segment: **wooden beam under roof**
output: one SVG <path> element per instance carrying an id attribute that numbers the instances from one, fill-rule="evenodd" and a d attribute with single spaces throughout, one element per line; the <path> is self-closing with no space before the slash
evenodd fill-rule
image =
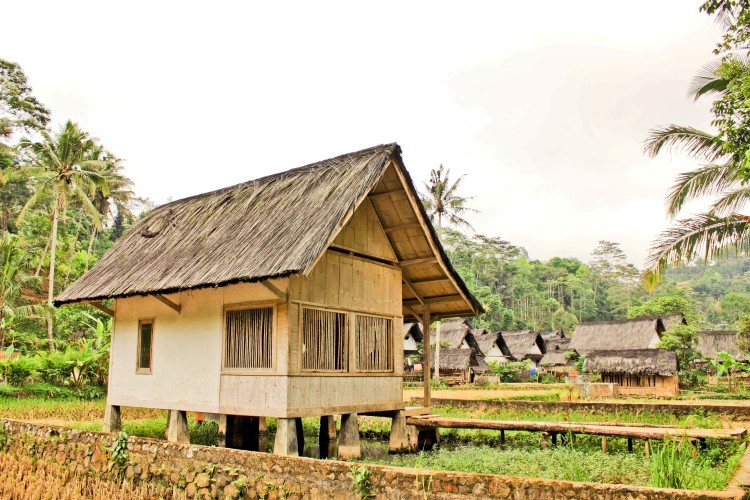
<path id="1" fill-rule="evenodd" d="M 411 280 L 411 286 L 417 285 L 421 285 L 446 284 L 451 285 L 452 283 L 450 279 L 444 278 L 428 278 L 424 279 L 419 279 Z"/>
<path id="2" fill-rule="evenodd" d="M 370 198 L 377 198 L 390 195 L 392 194 L 401 193 L 405 192 L 403 188 L 396 188 L 398 189 L 394 189 L 381 192 L 377 193 L 371 193 L 367 196 Z"/>
<path id="3" fill-rule="evenodd" d="M 102 303 L 97 301 L 90 301 L 92 302 L 88 302 L 88 304 L 97 309 L 113 317 L 114 317 L 115 313 L 116 312 L 112 309 L 106 306 Z"/>
<path id="4" fill-rule="evenodd" d="M 287 294 L 282 291 L 274 285 L 268 281 L 266 280 L 267 281 L 262 281 L 261 284 L 279 298 L 286 302 L 287 299 Z"/>
<path id="5" fill-rule="evenodd" d="M 160 294 L 156 294 L 152 296 L 178 313 L 178 314 L 181 313 L 181 306 L 178 304 L 165 297 L 164 295 Z"/>
<path id="6" fill-rule="evenodd" d="M 462 301 L 464 300 L 463 296 L 456 294 L 452 295 L 429 297 L 423 297 L 423 303 L 418 300 L 414 299 L 407 300 L 403 301 L 403 306 L 415 306 L 425 304 L 435 304 L 458 301 Z"/>
<path id="7" fill-rule="evenodd" d="M 416 298 L 423 307 L 425 303 L 424 301 L 420 294 L 415 290 L 410 281 L 408 278 L 402 275 L 402 281 Z"/>
<path id="8" fill-rule="evenodd" d="M 425 258 L 420 258 L 400 261 L 399 264 L 400 267 L 412 267 L 420 265 L 434 264 L 438 262 L 436 257 L 427 257 Z"/>

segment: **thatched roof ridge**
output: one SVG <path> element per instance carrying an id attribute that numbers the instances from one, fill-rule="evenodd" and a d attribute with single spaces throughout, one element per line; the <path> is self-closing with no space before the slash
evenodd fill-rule
<path id="1" fill-rule="evenodd" d="M 677 374 L 677 357 L 675 353 L 661 349 L 638 349 L 636 350 L 614 350 L 594 351 L 589 354 L 584 361 L 583 370 L 590 373 L 616 373 L 632 375 L 661 376 L 672 376 Z"/>
<path id="2" fill-rule="evenodd" d="M 682 315 L 670 315 L 661 317 L 657 316 L 644 317 L 626 320 L 580 323 L 575 329 L 569 347 L 584 356 L 595 350 L 614 350 L 645 349 L 651 347 L 655 335 L 659 336 L 666 330 L 684 322 Z"/>
<path id="3" fill-rule="evenodd" d="M 400 156 L 400 147 L 396 144 L 386 144 L 351 153 L 233 186 L 175 201 L 156 208 L 133 226 L 101 260 L 97 265 L 56 298 L 55 305 L 138 295 L 165 294 L 193 289 L 222 286 L 242 282 L 256 282 L 298 274 L 307 274 L 344 225 L 348 218 L 378 184 L 389 166 L 393 165 L 403 181 L 407 196 L 418 200 L 417 192 Z M 416 216 L 424 222 L 425 236 L 434 249 L 439 264 L 454 284 L 463 302 L 476 314 L 483 309 L 452 266 L 423 207 L 415 203 Z"/>
<path id="4" fill-rule="evenodd" d="M 725 352 L 740 360 L 746 360 L 747 356 L 740 352 L 737 336 L 739 332 L 733 331 L 702 331 L 697 333 L 697 344 L 696 349 L 705 357 L 713 359 L 718 359 L 719 352 Z"/>
<path id="5" fill-rule="evenodd" d="M 517 360 L 521 360 L 527 357 L 540 359 L 546 351 L 546 348 L 543 340 L 538 332 L 532 332 L 528 330 L 513 332 L 499 332 L 513 357 Z M 536 344 L 541 354 L 532 354 L 532 350 Z"/>
<path id="6" fill-rule="evenodd" d="M 568 338 L 553 338 L 545 340 L 545 344 L 546 352 L 563 351 L 567 350 L 569 346 L 572 339 Z"/>
<path id="7" fill-rule="evenodd" d="M 561 366 L 572 365 L 575 363 L 572 359 L 567 357 L 566 352 L 568 351 L 558 350 L 546 352 L 540 361 L 540 365 L 545 366 Z"/>

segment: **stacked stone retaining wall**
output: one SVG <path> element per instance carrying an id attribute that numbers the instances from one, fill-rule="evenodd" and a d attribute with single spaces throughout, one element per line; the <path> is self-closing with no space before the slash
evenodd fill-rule
<path id="1" fill-rule="evenodd" d="M 355 464 L 337 461 L 285 457 L 259 453 L 211 447 L 179 444 L 144 438 L 129 437 L 122 452 L 113 451 L 118 435 L 100 433 L 0 419 L 0 452 L 30 458 L 39 463 L 46 461 L 60 464 L 74 475 L 95 475 L 117 481 L 154 481 L 173 488 L 177 496 L 223 498 L 312 498 L 341 499 L 357 498 L 350 472 Z M 616 485 L 585 483 L 450 472 L 438 472 L 382 466 L 366 465 L 373 495 L 381 499 L 430 499 L 478 498 L 548 499 L 567 498 L 590 499 L 621 498 L 646 500 L 667 498 L 680 499 L 743 498 L 744 490 L 737 488 L 722 492 L 686 491 Z"/>

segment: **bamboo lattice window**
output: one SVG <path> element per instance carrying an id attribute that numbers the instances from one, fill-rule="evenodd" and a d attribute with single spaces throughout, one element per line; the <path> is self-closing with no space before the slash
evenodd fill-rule
<path id="1" fill-rule="evenodd" d="M 272 368 L 273 358 L 273 307 L 235 309 L 226 311 L 225 354 L 224 368 L 235 369 L 247 369 Z"/>
<path id="2" fill-rule="evenodd" d="M 140 374 L 152 374 L 152 356 L 153 334 L 153 320 L 140 320 L 138 326 L 138 338 L 137 357 L 136 372 Z"/>
<path id="3" fill-rule="evenodd" d="M 361 315 L 356 315 L 355 333 L 356 345 L 356 365 L 358 370 L 367 371 L 393 371 L 393 319 Z"/>
<path id="4" fill-rule="evenodd" d="M 302 369 L 316 371 L 347 371 L 347 358 L 349 327 L 347 314 L 339 312 L 307 308 L 303 308 L 302 329 Z"/>

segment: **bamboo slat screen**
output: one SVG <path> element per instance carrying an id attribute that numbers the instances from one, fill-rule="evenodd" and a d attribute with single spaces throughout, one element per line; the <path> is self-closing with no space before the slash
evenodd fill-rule
<path id="1" fill-rule="evenodd" d="M 356 365 L 358 370 L 367 371 L 393 371 L 393 320 L 384 318 L 362 315 L 356 315 L 355 331 L 356 347 Z"/>
<path id="2" fill-rule="evenodd" d="M 151 371 L 152 345 L 153 339 L 153 321 L 139 321 L 138 353 L 137 370 L 140 373 L 150 373 Z"/>
<path id="3" fill-rule="evenodd" d="M 239 309 L 226 311 L 225 359 L 224 368 L 272 368 L 273 356 L 273 343 L 272 339 L 273 307 Z"/>
<path id="4" fill-rule="evenodd" d="M 308 308 L 303 308 L 302 329 L 302 369 L 317 371 L 347 371 L 347 359 L 349 326 L 347 314 L 338 312 Z"/>

